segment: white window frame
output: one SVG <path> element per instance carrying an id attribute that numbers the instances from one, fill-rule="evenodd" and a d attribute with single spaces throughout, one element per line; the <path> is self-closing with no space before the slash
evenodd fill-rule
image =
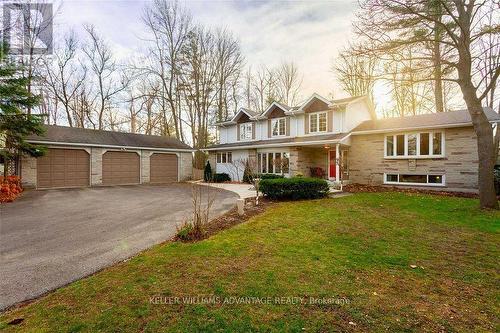
<path id="1" fill-rule="evenodd" d="M 321 112 L 309 113 L 308 115 L 309 119 L 308 117 L 309 123 L 308 122 L 309 129 L 309 133 L 313 134 L 320 133 L 324 133 L 328 131 L 328 116 L 327 111 L 319 111 Z M 326 122 L 325 130 L 324 131 L 320 130 L 320 123 L 319 119 L 322 114 L 326 115 L 325 116 Z M 315 131 L 311 130 L 311 123 L 312 125 L 311 119 L 313 116 L 317 118 L 316 119 L 317 127 Z"/>
<path id="2" fill-rule="evenodd" d="M 232 152 L 228 151 L 230 152 L 220 152 L 216 153 L 216 163 L 219 164 L 231 164 L 232 162 Z M 222 162 L 224 160 L 227 162 Z"/>
<path id="3" fill-rule="evenodd" d="M 290 156 L 289 152 L 285 151 L 261 151 L 263 152 L 258 152 L 258 162 L 259 160 L 258 171 L 260 173 L 269 174 L 288 175 L 290 171 Z M 269 170 L 269 156 L 271 155 L 274 161 L 275 157 L 276 159 L 276 154 L 280 154 L 282 159 L 285 154 L 287 155 L 288 163 L 288 172 L 282 172 L 282 170 L 279 171 L 281 172 L 276 172 L 276 166 L 273 162 L 272 164 L 273 170 Z M 263 155 L 267 156 L 266 157 L 266 172 L 263 171 Z"/>
<path id="4" fill-rule="evenodd" d="M 445 131 L 434 131 L 430 130 L 428 131 L 411 132 L 388 134 L 384 135 L 384 159 L 408 159 L 441 158 L 445 157 Z M 420 155 L 420 135 L 423 133 L 429 133 L 429 155 Z M 416 134 L 417 155 L 408 155 L 408 136 L 412 134 Z M 434 134 L 441 133 L 441 154 L 433 154 L 433 146 Z M 397 155 L 397 135 L 404 135 L 404 155 Z M 391 136 L 393 137 L 393 151 L 394 155 L 387 155 L 387 137 Z"/>
<path id="5" fill-rule="evenodd" d="M 251 122 L 247 122 L 239 124 L 239 140 L 241 141 L 245 141 L 252 140 L 253 128 L 254 124 Z"/>
<path id="6" fill-rule="evenodd" d="M 383 184 L 392 185 L 398 185 L 419 186 L 444 187 L 446 186 L 446 178 L 445 174 L 427 174 L 421 173 L 423 174 L 413 173 L 394 173 L 390 172 L 392 173 L 384 173 L 383 176 Z M 424 175 L 428 178 L 426 183 L 416 183 L 404 182 L 400 182 L 399 179 L 401 175 Z M 442 183 L 436 184 L 438 183 L 429 183 L 429 176 L 441 176 L 442 178 Z M 393 181 L 387 181 L 387 175 L 397 175 L 398 179 L 399 180 L 395 182 Z"/>
<path id="7" fill-rule="evenodd" d="M 286 136 L 287 129 L 286 126 L 287 126 L 286 121 L 286 117 L 282 117 L 278 118 L 273 118 L 271 121 L 271 136 L 274 137 L 279 137 Z M 284 124 L 284 133 L 282 134 L 279 133 L 280 123 L 282 120 Z M 278 126 L 278 134 L 274 134 L 274 127 L 277 122 Z"/>

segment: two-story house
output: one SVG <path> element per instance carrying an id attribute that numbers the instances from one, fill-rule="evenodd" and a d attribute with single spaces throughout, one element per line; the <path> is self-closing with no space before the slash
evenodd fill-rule
<path id="1" fill-rule="evenodd" d="M 291 176 L 301 174 L 305 176 L 319 176 L 332 181 L 345 180 L 355 183 L 442 187 L 451 190 L 477 190 L 477 145 L 468 110 L 395 118 L 377 119 L 369 99 L 364 96 L 333 100 L 329 100 L 317 94 L 313 95 L 300 105 L 292 107 L 275 102 L 261 113 L 242 108 L 232 119 L 217 124 L 219 143 L 206 149 L 210 153 L 209 158 L 216 171 L 228 173 L 233 180 L 242 180 L 245 161 L 249 161 L 261 173 L 273 173 Z M 486 113 L 492 124 L 500 122 L 500 115 L 487 108 Z"/>

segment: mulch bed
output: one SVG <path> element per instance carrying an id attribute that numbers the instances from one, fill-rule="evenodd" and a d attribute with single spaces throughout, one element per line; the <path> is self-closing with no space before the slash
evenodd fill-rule
<path id="1" fill-rule="evenodd" d="M 435 190 L 430 190 L 407 188 L 403 188 L 391 186 L 382 186 L 358 184 L 351 184 L 343 186 L 343 191 L 353 193 L 367 192 L 371 193 L 380 192 L 395 192 L 415 194 L 429 194 L 442 196 L 453 197 L 474 198 L 478 198 L 478 193 L 460 192 L 445 191 Z"/>
<path id="2" fill-rule="evenodd" d="M 181 240 L 176 237 L 174 240 L 184 242 L 196 242 L 210 237 L 218 233 L 223 230 L 228 229 L 234 226 L 244 222 L 250 219 L 250 218 L 263 212 L 270 206 L 274 203 L 273 202 L 264 198 L 260 197 L 258 206 L 255 205 L 255 199 L 253 198 L 245 200 L 245 205 L 244 214 L 241 216 L 239 215 L 236 207 L 219 217 L 210 221 L 210 222 L 205 225 L 205 232 L 203 238 L 194 240 Z"/>

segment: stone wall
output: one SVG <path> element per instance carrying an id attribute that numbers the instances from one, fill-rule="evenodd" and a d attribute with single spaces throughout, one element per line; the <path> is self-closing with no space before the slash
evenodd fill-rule
<path id="1" fill-rule="evenodd" d="M 321 167 L 327 174 L 328 170 L 328 155 L 326 150 L 322 148 L 314 147 L 316 148 L 302 147 L 294 147 L 290 149 L 289 165 L 290 163 L 290 172 L 291 176 L 295 176 L 298 172 L 306 176 L 311 176 L 310 167 Z"/>
<path id="2" fill-rule="evenodd" d="M 192 164 L 193 157 L 192 153 L 180 153 L 179 156 L 180 161 L 179 172 L 179 179 L 180 181 L 184 181 L 191 180 L 192 178 L 193 167 Z"/>
<path id="3" fill-rule="evenodd" d="M 349 168 L 350 178 L 353 183 L 372 184 L 383 184 L 383 173 L 433 174 L 445 174 L 446 189 L 453 190 L 477 190 L 478 184 L 478 161 L 476 137 L 472 127 L 464 127 L 460 128 L 452 128 L 443 130 L 445 138 L 445 158 L 415 159 L 417 165 L 411 167 L 408 159 L 384 159 L 384 134 L 356 135 L 351 136 L 351 146 L 349 152 Z"/>

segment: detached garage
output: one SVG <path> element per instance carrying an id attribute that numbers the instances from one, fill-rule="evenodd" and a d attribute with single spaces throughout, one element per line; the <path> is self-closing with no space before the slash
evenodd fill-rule
<path id="1" fill-rule="evenodd" d="M 103 185 L 107 186 L 152 183 L 165 183 L 189 180 L 192 176 L 192 148 L 176 139 L 168 137 L 67 127 L 59 126 L 46 126 L 46 133 L 42 136 L 33 136 L 28 139 L 30 143 L 43 145 L 48 148 L 46 154 L 40 158 L 26 157 L 21 158 L 21 175 L 24 186 L 41 189 L 82 187 Z"/>

